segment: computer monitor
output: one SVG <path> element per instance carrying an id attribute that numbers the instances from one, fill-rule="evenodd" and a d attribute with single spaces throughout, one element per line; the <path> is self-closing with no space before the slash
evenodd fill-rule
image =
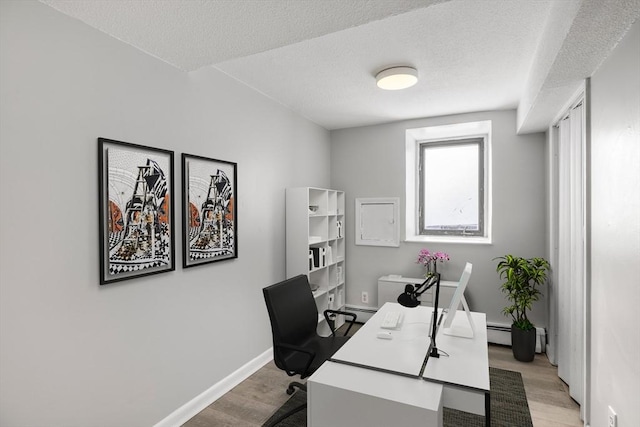
<path id="1" fill-rule="evenodd" d="M 475 327 L 471 317 L 469 308 L 463 295 L 468 283 L 472 270 L 472 264 L 467 262 L 448 309 L 447 312 L 446 317 L 442 326 L 444 334 L 449 335 L 467 338 L 473 338 Z M 458 321 L 454 326 L 453 322 L 461 303 L 461 301 L 469 324 L 463 321 Z"/>

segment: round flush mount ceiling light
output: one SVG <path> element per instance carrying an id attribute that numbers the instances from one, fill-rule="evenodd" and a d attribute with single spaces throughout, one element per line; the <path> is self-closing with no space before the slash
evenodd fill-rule
<path id="1" fill-rule="evenodd" d="M 416 69 L 411 67 L 402 66 L 398 67 L 392 67 L 379 72 L 376 77 L 377 86 L 382 89 L 389 90 L 398 90 L 408 88 L 416 84 L 418 80 L 418 73 Z"/>

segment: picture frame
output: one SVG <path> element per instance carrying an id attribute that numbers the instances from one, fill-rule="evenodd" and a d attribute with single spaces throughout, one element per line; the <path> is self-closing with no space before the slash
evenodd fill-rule
<path id="1" fill-rule="evenodd" d="M 238 258 L 237 178 L 237 163 L 195 155 L 182 153 L 182 184 L 183 260 L 183 268 L 187 268 L 216 262 Z"/>
<path id="2" fill-rule="evenodd" d="M 174 152 L 167 150 L 98 137 L 99 200 L 100 284 L 104 285 L 112 283 L 175 270 L 174 186 Z"/>

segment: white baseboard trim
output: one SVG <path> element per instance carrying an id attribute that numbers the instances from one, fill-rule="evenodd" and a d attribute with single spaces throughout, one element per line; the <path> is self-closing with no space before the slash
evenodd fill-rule
<path id="1" fill-rule="evenodd" d="M 270 348 L 217 383 L 177 409 L 168 416 L 153 426 L 156 427 L 178 427 L 182 425 L 205 408 L 218 399 L 273 359 L 273 349 Z"/>

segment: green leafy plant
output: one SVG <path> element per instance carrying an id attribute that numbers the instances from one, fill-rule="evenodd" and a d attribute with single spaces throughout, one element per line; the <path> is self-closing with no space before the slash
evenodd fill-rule
<path id="1" fill-rule="evenodd" d="M 500 279 L 505 281 L 501 286 L 502 292 L 506 294 L 506 299 L 512 303 L 505 307 L 502 311 L 504 315 L 512 317 L 514 326 L 522 330 L 532 330 L 534 326 L 527 317 L 527 310 L 531 310 L 534 302 L 537 301 L 542 294 L 538 287 L 545 283 L 550 266 L 549 262 L 542 258 L 535 257 L 528 259 L 511 255 L 507 255 L 493 259 L 499 261 L 496 270 L 498 272 Z"/>

